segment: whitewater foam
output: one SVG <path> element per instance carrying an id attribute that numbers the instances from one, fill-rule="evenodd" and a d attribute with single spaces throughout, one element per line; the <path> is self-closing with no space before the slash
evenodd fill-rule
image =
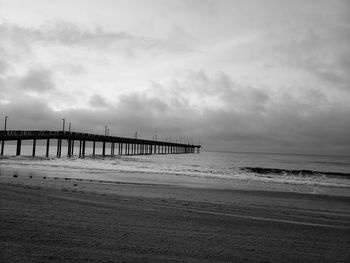
<path id="1" fill-rule="evenodd" d="M 20 156 L 21 157 L 4 157 L 0 159 L 1 168 L 17 168 L 56 173 L 63 172 L 68 173 L 72 172 L 77 176 L 81 176 L 85 178 L 84 174 L 89 174 L 88 178 L 95 178 L 112 180 L 115 178 L 119 180 L 118 174 L 137 173 L 147 175 L 147 177 L 166 175 L 169 177 L 173 176 L 186 178 L 197 178 L 205 180 L 239 180 L 271 183 L 333 187 L 350 188 L 350 174 L 340 172 L 311 170 L 300 167 L 302 169 L 294 169 L 267 167 L 258 167 L 240 166 L 236 164 L 232 165 L 235 160 L 230 156 L 232 158 L 218 158 L 213 154 L 206 154 L 198 155 L 166 156 L 162 155 L 156 156 L 121 156 L 103 157 L 99 156 L 95 157 L 88 156 L 84 158 L 72 157 L 53 158 Z M 286 162 L 281 162 L 273 165 L 280 166 Z M 289 165 L 293 160 L 289 160 Z"/>

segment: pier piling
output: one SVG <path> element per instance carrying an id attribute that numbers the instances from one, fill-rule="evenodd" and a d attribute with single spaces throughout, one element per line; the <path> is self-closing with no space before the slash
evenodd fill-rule
<path id="1" fill-rule="evenodd" d="M 49 157 L 49 153 L 50 139 L 47 139 L 46 148 L 46 157 Z"/>
<path id="2" fill-rule="evenodd" d="M 75 155 L 74 154 L 74 140 L 71 140 L 71 156 Z"/>
<path id="3" fill-rule="evenodd" d="M 62 139 L 58 139 L 57 142 L 57 157 L 61 157 L 61 151 Z"/>
<path id="4" fill-rule="evenodd" d="M 87 141 L 83 140 L 82 152 L 82 156 L 85 157 L 85 150 L 86 142 Z"/>
<path id="5" fill-rule="evenodd" d="M 36 139 L 33 139 L 33 146 L 32 153 L 32 157 L 35 157 L 36 149 Z"/>
<path id="6" fill-rule="evenodd" d="M 82 151 L 82 140 L 80 140 L 79 145 L 79 157 L 81 157 Z"/>
<path id="7" fill-rule="evenodd" d="M 1 154 L 3 157 L 4 153 L 4 146 L 5 142 L 6 141 L 2 140 L 1 149 Z"/>
<path id="8" fill-rule="evenodd" d="M 71 157 L 71 140 L 68 140 L 67 151 L 68 158 L 69 157 Z"/>
<path id="9" fill-rule="evenodd" d="M 21 153 L 21 140 L 17 140 L 16 157 L 17 155 L 18 157 Z"/>

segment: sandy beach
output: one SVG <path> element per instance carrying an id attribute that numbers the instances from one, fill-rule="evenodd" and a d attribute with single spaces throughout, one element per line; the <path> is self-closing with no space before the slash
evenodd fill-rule
<path id="1" fill-rule="evenodd" d="M 262 1 L 204 0 L 79 0 L 0 0 L 0 263 L 93 262 L 199 262 L 277 262 L 350 262 L 350 44 L 350 4 L 350 0 L 266 0 Z"/>
<path id="2" fill-rule="evenodd" d="M 36 176 L 1 176 L 0 184 L 1 198 L 1 262 L 8 262 L 348 262 L 350 258 L 350 197 L 262 191 L 219 190 L 183 187 L 168 185 L 121 183 L 108 183 L 91 180 L 55 178 Z"/>

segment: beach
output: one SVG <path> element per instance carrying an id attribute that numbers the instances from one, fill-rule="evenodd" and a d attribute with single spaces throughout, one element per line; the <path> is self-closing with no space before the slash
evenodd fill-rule
<path id="1" fill-rule="evenodd" d="M 108 182 L 75 178 L 49 177 L 40 175 L 0 174 L 1 208 L 1 262 L 248 262 L 348 262 L 350 258 L 350 197 L 273 191 L 212 189 L 197 187 L 187 187 L 175 185 L 121 182 Z"/>
<path id="2" fill-rule="evenodd" d="M 117 0 L 64 0 L 60 1 L 36 0 L 0 0 L 0 263 L 93 262 L 199 262 L 277 262 L 350 262 L 350 44 L 350 4 L 350 0 L 295 0 L 234 1 L 226 0 Z"/>

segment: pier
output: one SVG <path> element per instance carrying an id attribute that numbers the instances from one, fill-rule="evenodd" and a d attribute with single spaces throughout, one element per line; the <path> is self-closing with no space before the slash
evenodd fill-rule
<path id="1" fill-rule="evenodd" d="M 111 155 L 139 155 L 162 154 L 179 154 L 200 153 L 200 145 L 189 144 L 151 140 L 138 139 L 105 135 L 101 135 L 66 131 L 34 131 L 12 130 L 5 130 L 0 131 L 1 151 L 0 155 L 4 155 L 5 142 L 10 141 L 16 141 L 16 156 L 21 155 L 21 146 L 23 140 L 32 140 L 32 157 L 36 155 L 37 140 L 46 140 L 46 157 L 49 157 L 50 141 L 57 141 L 56 147 L 57 149 L 56 156 L 61 158 L 62 152 L 62 143 L 65 139 L 67 142 L 67 154 L 69 158 L 74 155 L 74 146 L 76 142 L 79 147 L 79 152 L 75 153 L 80 157 L 84 157 L 86 153 L 86 147 L 89 142 L 92 147 L 92 155 L 96 156 L 96 143 L 102 143 L 102 156 Z M 107 154 L 106 144 L 110 143 L 110 150 Z"/>

